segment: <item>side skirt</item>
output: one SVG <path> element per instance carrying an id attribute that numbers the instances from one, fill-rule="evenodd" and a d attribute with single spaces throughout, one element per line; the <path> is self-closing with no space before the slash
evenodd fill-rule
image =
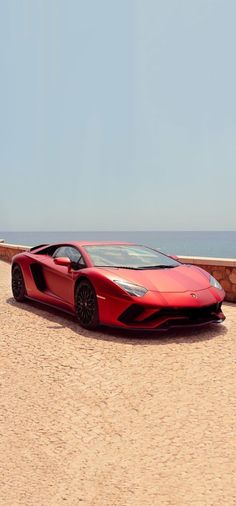
<path id="1" fill-rule="evenodd" d="M 31 301 L 35 302 L 40 305 L 57 310 L 57 311 L 61 311 L 64 313 L 75 316 L 75 312 L 73 310 L 65 309 L 65 308 L 55 304 L 51 304 L 41 300 L 31 297 L 27 295 L 26 298 Z"/>

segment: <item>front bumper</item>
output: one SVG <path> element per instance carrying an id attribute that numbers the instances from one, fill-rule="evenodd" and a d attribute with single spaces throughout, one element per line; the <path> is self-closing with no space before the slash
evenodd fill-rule
<path id="1" fill-rule="evenodd" d="M 188 307 L 190 308 L 171 308 L 171 307 L 146 311 L 141 305 L 133 304 L 119 316 L 118 321 L 124 326 L 129 328 L 144 329 L 151 329 L 166 330 L 170 328 L 179 326 L 183 327 L 204 325 L 211 323 L 221 323 L 226 319 L 221 309 L 221 303 L 217 303 L 213 305 L 196 308 Z"/>
<path id="2" fill-rule="evenodd" d="M 225 295 L 224 291 L 218 289 L 210 286 L 208 289 L 199 290 L 194 293 L 189 291 L 176 293 L 174 292 L 148 292 L 142 297 L 134 297 L 127 294 L 120 297 L 105 294 L 98 298 L 100 320 L 101 324 L 122 328 L 132 329 L 153 330 L 157 329 L 164 330 L 172 327 L 181 326 L 197 326 L 212 323 L 222 323 L 225 317 L 221 310 L 221 305 Z"/>

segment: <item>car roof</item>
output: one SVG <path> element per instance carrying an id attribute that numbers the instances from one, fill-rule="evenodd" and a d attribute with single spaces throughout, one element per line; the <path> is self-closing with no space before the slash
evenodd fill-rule
<path id="1" fill-rule="evenodd" d="M 80 247 L 87 246 L 93 246 L 118 245 L 134 245 L 134 243 L 127 242 L 113 241 L 69 241 L 69 243 L 63 243 L 66 244 L 70 244 L 76 246 L 82 246 Z"/>
<path id="2" fill-rule="evenodd" d="M 35 246 L 29 250 L 33 252 L 37 250 L 43 250 L 51 247 L 58 246 L 58 247 L 69 246 L 79 247 L 94 246 L 118 245 L 122 246 L 122 245 L 126 246 L 131 245 L 129 246 L 135 245 L 134 243 L 113 241 L 70 241 L 64 242 L 66 241 L 60 242 L 58 240 L 58 242 Z"/>

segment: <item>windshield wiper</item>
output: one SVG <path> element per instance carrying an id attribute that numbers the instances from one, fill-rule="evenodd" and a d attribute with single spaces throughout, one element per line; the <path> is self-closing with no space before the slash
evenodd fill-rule
<path id="1" fill-rule="evenodd" d="M 144 270 L 159 269 L 170 268 L 174 268 L 178 266 L 179 265 L 162 265 L 150 266 L 134 267 L 126 266 L 108 265 L 95 265 L 95 267 L 114 268 L 134 270 Z"/>
<path id="2" fill-rule="evenodd" d="M 135 267 L 125 266 L 109 265 L 95 265 L 95 267 L 113 268 L 126 269 L 137 270 L 144 269 L 141 267 Z"/>
<path id="3" fill-rule="evenodd" d="M 151 269 L 149 270 L 154 269 L 152 270 L 157 269 L 174 268 L 178 266 L 179 265 L 158 265 L 154 266 L 147 266 L 142 268 L 145 269 Z"/>

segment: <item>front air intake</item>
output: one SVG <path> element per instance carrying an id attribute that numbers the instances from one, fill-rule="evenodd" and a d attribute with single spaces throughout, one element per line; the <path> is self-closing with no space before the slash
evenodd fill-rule
<path id="1" fill-rule="evenodd" d="M 134 323 L 135 323 L 135 319 L 143 312 L 143 308 L 139 305 L 137 304 L 133 304 L 127 308 L 120 316 L 118 319 L 121 322 L 128 325 Z"/>

